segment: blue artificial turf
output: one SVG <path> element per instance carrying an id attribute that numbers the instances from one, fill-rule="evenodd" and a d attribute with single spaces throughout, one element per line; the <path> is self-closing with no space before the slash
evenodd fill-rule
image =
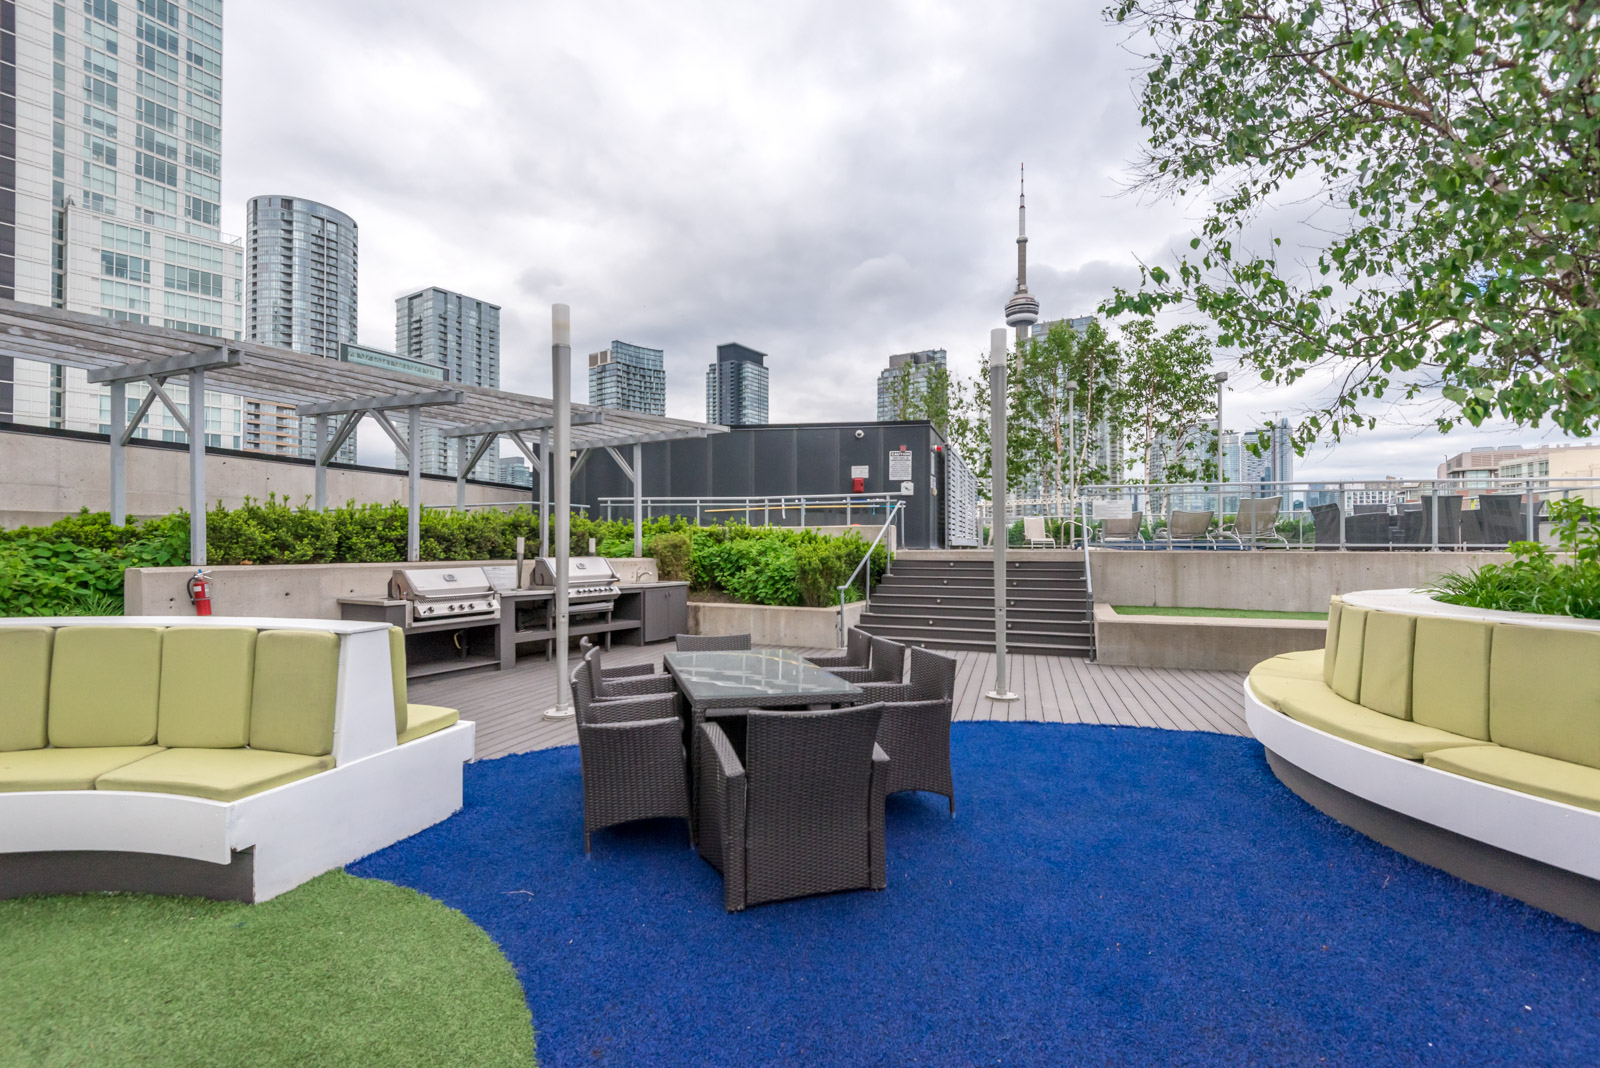
<path id="1" fill-rule="evenodd" d="M 351 867 L 355 873 L 410 885 L 466 912 L 502 946 L 526 988 L 544 1068 L 578 1065 L 1248 1065 L 1600 1065 L 1600 936 L 1402 857 L 1322 816 L 1280 786 L 1251 740 L 1209 734 L 1075 725 L 956 724 L 952 743 L 959 816 L 949 819 L 943 798 L 905 794 L 889 799 L 887 888 L 723 912 L 720 876 L 689 850 L 681 823 L 648 822 L 596 834 L 593 857 L 583 855 L 577 750 L 546 751 L 470 765 L 463 813 Z"/>

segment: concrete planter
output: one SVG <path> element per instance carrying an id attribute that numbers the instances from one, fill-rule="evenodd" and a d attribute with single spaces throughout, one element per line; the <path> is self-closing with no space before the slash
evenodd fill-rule
<path id="1" fill-rule="evenodd" d="M 840 647 L 839 608 L 783 607 L 689 601 L 688 607 L 689 633 L 711 635 L 750 633 L 753 647 L 777 647 L 833 649 Z M 844 606 L 845 627 L 856 626 L 864 610 L 864 602 L 855 602 Z"/>
<path id="2" fill-rule="evenodd" d="M 1094 612 L 1097 662 L 1108 665 L 1143 667 L 1247 671 L 1261 661 L 1286 652 L 1322 648 L 1326 641 L 1326 621 L 1315 620 L 1121 615 L 1109 604 L 1098 604 Z"/>

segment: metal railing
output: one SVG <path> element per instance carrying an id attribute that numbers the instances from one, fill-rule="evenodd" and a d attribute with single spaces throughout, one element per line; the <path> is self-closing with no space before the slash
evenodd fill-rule
<path id="1" fill-rule="evenodd" d="M 871 563 L 873 554 L 903 507 L 903 501 L 894 501 L 891 505 L 889 514 L 861 560 L 844 584 L 838 587 L 839 602 L 839 619 L 838 634 L 840 648 L 845 646 L 845 627 L 844 618 L 845 594 L 865 567 L 864 592 L 863 601 L 865 610 L 870 609 Z"/>
<path id="2" fill-rule="evenodd" d="M 714 496 L 642 497 L 641 502 L 644 519 L 666 516 L 692 518 L 697 525 L 740 517 L 748 525 L 779 525 L 836 525 L 842 515 L 843 525 L 856 525 L 861 518 L 869 518 L 886 511 L 897 515 L 903 500 L 900 495 L 883 493 L 863 494 L 844 493 L 761 496 Z M 607 519 L 631 518 L 635 500 L 631 497 L 600 497 L 596 503 Z"/>
<path id="3" fill-rule="evenodd" d="M 1552 501 L 1576 497 L 1600 506 L 1600 478 L 1540 474 L 1525 477 L 1141 484 L 1129 483 L 1081 487 L 1078 501 L 1050 497 L 1010 498 L 1006 503 L 1005 526 L 1030 517 L 1044 517 L 1057 541 L 1136 549 L 1255 549 L 1401 551 L 1502 550 L 1515 541 L 1554 542 L 1547 509 Z M 980 522 L 992 528 L 992 508 L 980 502 Z"/>

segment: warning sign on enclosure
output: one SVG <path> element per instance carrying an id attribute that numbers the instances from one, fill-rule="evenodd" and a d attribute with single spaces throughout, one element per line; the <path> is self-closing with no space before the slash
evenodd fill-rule
<path id="1" fill-rule="evenodd" d="M 888 479 L 892 482 L 904 481 L 912 479 L 912 453 L 908 450 L 902 449 L 888 453 Z"/>

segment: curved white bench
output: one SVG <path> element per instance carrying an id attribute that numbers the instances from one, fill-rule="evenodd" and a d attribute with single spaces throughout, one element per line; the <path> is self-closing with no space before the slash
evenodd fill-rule
<path id="1" fill-rule="evenodd" d="M 1243 686 L 1247 724 L 1280 781 L 1319 810 L 1406 855 L 1600 931 L 1600 812 L 1428 766 L 1319 729 L 1269 705 L 1247 679 Z M 1593 621 L 1474 610 L 1443 604 L 1415 591 L 1387 590 L 1344 595 L 1344 608 L 1581 631 L 1600 631 Z"/>
<path id="2" fill-rule="evenodd" d="M 446 819 L 462 806 L 462 765 L 473 757 L 474 724 L 464 721 L 398 745 L 388 626 L 376 623 L 254 618 L 73 617 L 0 619 L 0 627 L 248 627 L 260 631 L 309 629 L 340 636 L 330 769 L 230 801 L 167 793 L 109 789 L 0 791 L 0 897 L 35 892 L 138 890 L 262 901 Z"/>

